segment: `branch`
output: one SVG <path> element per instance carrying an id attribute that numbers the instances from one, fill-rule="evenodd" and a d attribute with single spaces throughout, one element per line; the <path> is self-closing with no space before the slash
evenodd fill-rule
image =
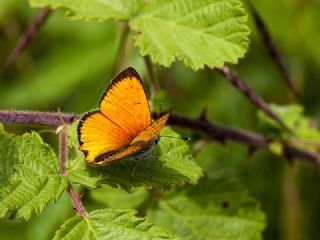
<path id="1" fill-rule="evenodd" d="M 17 124 L 38 125 L 55 126 L 57 127 L 64 123 L 66 124 L 70 124 L 76 120 L 78 120 L 81 116 L 76 115 L 72 114 L 60 113 L 42 112 L 24 111 L 8 111 L 4 110 L 6 111 L 0 111 L 0 122 L 4 123 L 5 124 Z"/>
<path id="2" fill-rule="evenodd" d="M 68 192 L 70 196 L 73 206 L 74 210 L 80 215 L 85 218 L 86 216 L 87 218 L 88 214 L 84 209 L 81 202 L 81 196 L 78 195 L 74 190 L 71 184 L 69 182 L 68 188 Z"/>
<path id="3" fill-rule="evenodd" d="M 288 129 L 280 118 L 270 109 L 269 105 L 246 84 L 237 74 L 228 67 L 224 66 L 223 68 L 219 69 L 217 69 L 219 73 L 220 73 L 228 80 L 239 90 L 240 90 L 242 94 L 246 96 L 254 105 L 260 109 L 277 122 L 281 126 L 288 130 Z"/>
<path id="4" fill-rule="evenodd" d="M 254 20 L 254 21 L 259 32 L 270 57 L 278 69 L 280 73 L 285 80 L 287 85 L 291 91 L 294 96 L 299 99 L 300 97 L 299 93 L 291 77 L 290 76 L 289 72 L 285 66 L 285 65 L 280 56 L 279 52 L 276 47 L 272 40 L 271 36 L 265 24 L 251 3 L 249 1 L 249 7 L 252 13 Z"/>
<path id="5" fill-rule="evenodd" d="M 224 126 L 208 120 L 204 117 L 196 119 L 172 113 L 168 120 L 168 124 L 174 126 L 186 128 L 200 133 L 213 140 L 216 140 L 222 142 L 229 140 L 241 143 L 248 145 L 252 149 L 268 149 L 270 141 L 265 137 L 263 135 L 252 132 Z M 0 122 L 7 124 L 38 124 L 56 126 L 61 126 L 61 118 L 66 124 L 70 124 L 74 121 L 78 120 L 82 116 L 63 113 L 21 112 L 17 111 L 13 112 L 7 111 L 0 111 Z M 299 159 L 311 162 L 317 165 L 320 165 L 320 157 L 318 154 L 304 150 L 287 143 L 283 145 L 283 156 L 289 159 Z M 157 116 L 157 113 L 153 112 L 153 117 Z M 16 116 L 21 116 L 17 118 Z"/>
<path id="6" fill-rule="evenodd" d="M 68 159 L 68 126 L 62 121 L 64 121 L 61 117 L 61 115 L 57 114 L 58 117 L 60 117 L 63 124 L 58 127 L 59 141 L 59 148 L 60 168 L 60 174 L 65 177 L 66 173 L 65 164 L 67 163 Z M 87 217 L 87 213 L 83 207 L 81 201 L 81 196 L 78 195 L 74 190 L 71 184 L 69 182 L 67 190 L 69 194 L 73 207 L 73 208 L 77 213 L 83 217 Z"/>
<path id="7" fill-rule="evenodd" d="M 60 167 L 60 174 L 63 176 L 67 175 L 66 174 L 65 164 L 67 163 L 68 157 L 68 142 L 67 144 L 68 138 L 68 129 L 67 125 L 63 124 L 62 127 L 58 133 L 59 135 L 59 149 Z"/>
<path id="8" fill-rule="evenodd" d="M 214 123 L 203 118 L 195 119 L 172 113 L 168 120 L 168 124 L 173 126 L 182 127 L 196 131 L 206 136 L 211 139 L 221 141 L 223 142 L 227 140 L 230 140 L 246 144 L 253 149 L 261 148 L 262 149 L 269 149 L 270 140 L 262 135 L 252 132 L 228 127 Z M 320 166 L 320 155 L 316 153 L 304 150 L 294 146 L 286 142 L 283 146 L 283 156 L 290 160 L 295 159 L 299 159 L 307 161 Z M 156 113 L 152 114 L 156 116 Z"/>
<path id="9" fill-rule="evenodd" d="M 6 61 L 6 68 L 8 68 L 14 64 L 18 58 L 26 48 L 27 48 L 31 41 L 39 31 L 41 27 L 51 12 L 51 10 L 45 8 L 40 10 L 38 14 L 32 21 L 28 27 L 28 28 L 21 37 L 18 43 L 8 57 Z"/>

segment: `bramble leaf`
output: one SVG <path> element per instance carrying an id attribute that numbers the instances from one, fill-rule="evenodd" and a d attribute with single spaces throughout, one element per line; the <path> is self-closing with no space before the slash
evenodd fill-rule
<path id="1" fill-rule="evenodd" d="M 162 138 L 157 145 L 150 150 L 145 157 L 129 158 L 113 161 L 104 166 L 93 167 L 84 162 L 82 153 L 78 151 L 78 156 L 81 156 L 76 160 L 71 162 L 68 168 L 73 169 L 68 175 L 72 173 L 72 177 L 68 176 L 68 179 L 73 182 L 84 184 L 91 187 L 93 185 L 87 184 L 83 180 L 83 176 L 90 176 L 99 179 L 98 183 L 102 184 L 107 184 L 114 187 L 120 187 L 129 190 L 136 186 L 157 187 L 163 189 L 168 189 L 173 186 L 178 185 L 183 185 L 187 183 L 195 184 L 202 175 L 202 170 L 193 160 L 188 144 L 184 141 L 179 139 L 166 138 Z M 179 135 L 166 126 L 162 131 L 160 135 L 171 136 L 179 136 Z M 77 136 L 75 130 L 69 135 L 75 139 Z M 78 143 L 74 148 L 78 149 Z M 76 121 L 74 125 L 79 124 Z M 69 140 L 74 143 L 74 140 Z"/>
<path id="2" fill-rule="evenodd" d="M 63 9 L 69 17 L 74 19 L 97 20 L 107 20 L 111 19 L 118 20 L 127 20 L 135 14 L 141 4 L 142 0 L 85 0 L 80 0 L 76 1 L 72 0 L 29 0 L 30 5 L 33 7 L 46 7 L 54 9 Z"/>
<path id="3" fill-rule="evenodd" d="M 171 194 L 161 200 L 149 211 L 148 215 L 151 220 L 177 236 L 186 239 L 212 240 L 219 239 L 244 239 L 249 240 L 258 239 L 262 239 L 261 235 L 265 225 L 265 217 L 258 204 L 255 200 L 248 195 L 247 191 L 234 180 L 218 178 L 212 179 L 202 179 L 196 187 L 192 187 L 177 194 Z"/>
<path id="4" fill-rule="evenodd" d="M 282 150 L 279 146 L 275 149 L 274 147 L 280 144 L 279 140 L 285 140 L 291 144 L 298 146 L 307 150 L 314 150 L 319 151 L 320 147 L 320 132 L 317 126 L 313 120 L 305 116 L 303 107 L 299 105 L 288 105 L 286 106 L 270 105 L 271 109 L 275 112 L 290 130 L 283 129 L 279 124 L 265 114 L 260 111 L 258 112 L 258 116 L 262 130 L 272 139 L 275 139 L 270 146 L 271 150 L 277 150 L 272 152 L 277 154 L 281 154 Z"/>
<path id="5" fill-rule="evenodd" d="M 82 0 L 78 1 L 68 0 L 29 0 L 31 6 L 35 7 L 62 8 L 72 19 L 123 20 L 127 20 L 131 29 L 134 34 L 135 43 L 140 49 L 141 54 L 150 56 L 153 62 L 168 67 L 177 59 L 181 60 L 188 66 L 195 70 L 201 69 L 207 66 L 211 68 L 221 67 L 226 63 L 237 63 L 239 58 L 243 57 L 248 48 L 249 40 L 248 41 L 249 29 L 247 25 L 247 16 L 239 0 L 155 0 L 151 1 L 135 0 L 106 0 L 102 1 L 94 0 Z"/>
<path id="6" fill-rule="evenodd" d="M 181 60 L 188 66 L 195 70 L 201 69 L 207 66 L 211 68 L 222 67 L 226 62 L 233 63 L 237 63 L 239 58 L 243 57 L 248 48 L 248 40 L 249 30 L 246 24 L 247 17 L 239 1 L 234 0 L 155 0 L 147 3 L 136 18 L 132 19 L 129 23 L 135 33 L 136 44 L 140 49 L 142 56 L 149 55 L 154 63 L 158 63 L 167 67 L 171 65 L 175 59 Z"/>
<path id="7" fill-rule="evenodd" d="M 38 134 L 33 132 L 19 136 L 14 136 L 5 132 L 2 125 L 0 125 L 0 212 L 0 216 L 12 216 L 18 219 L 29 219 L 34 211 L 37 215 L 42 212 L 45 206 L 52 200 L 57 201 L 61 194 L 66 188 L 67 184 L 66 179 L 59 175 L 59 162 L 53 150 L 46 144 L 42 140 Z"/>
<path id="8" fill-rule="evenodd" d="M 97 210 L 90 213 L 86 219 L 80 216 L 76 216 L 66 221 L 55 234 L 54 240 L 67 239 L 67 240 L 90 239 L 115 239 L 120 240 L 133 239 L 131 240 L 140 239 L 178 239 L 169 235 L 161 228 L 152 224 L 146 218 L 139 218 L 135 216 L 136 212 L 133 210 L 124 210 L 104 209 L 102 210 Z"/>

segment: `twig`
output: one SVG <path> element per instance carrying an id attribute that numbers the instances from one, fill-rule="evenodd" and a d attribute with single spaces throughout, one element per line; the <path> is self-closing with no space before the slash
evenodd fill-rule
<path id="1" fill-rule="evenodd" d="M 151 60 L 150 59 L 148 56 L 144 56 L 143 58 L 145 63 L 148 75 L 148 81 L 150 88 L 151 93 L 154 94 L 159 90 L 159 85 L 154 73 Z"/>
<path id="2" fill-rule="evenodd" d="M 262 135 L 252 132 L 228 127 L 212 122 L 203 117 L 196 119 L 172 113 L 167 124 L 188 129 L 201 133 L 211 139 L 221 141 L 219 142 L 224 142 L 228 140 L 239 142 L 247 145 L 253 149 L 268 149 L 270 141 Z M 13 115 L 8 111 L 0 111 L 0 122 L 7 124 L 38 124 L 56 126 L 60 126 L 62 117 L 66 124 L 70 124 L 74 121 L 80 119 L 81 115 L 77 115 L 57 113 L 27 112 L 21 112 L 15 111 Z M 304 150 L 289 144 L 284 144 L 283 149 L 283 155 L 289 159 L 299 159 L 311 162 L 317 165 L 320 165 L 320 156 L 316 153 Z M 153 112 L 152 115 L 157 116 L 157 112 Z M 28 113 L 30 113 L 30 119 L 28 119 Z M 22 117 L 15 118 L 15 116 L 24 116 Z M 37 118 L 33 117 L 37 115 Z M 37 120 L 34 123 L 33 120 Z"/>
<path id="3" fill-rule="evenodd" d="M 68 159 L 68 142 L 67 144 L 68 138 L 68 128 L 66 124 L 64 124 L 60 130 L 58 134 L 59 134 L 59 149 L 60 167 L 60 174 L 63 176 L 67 175 L 66 174 L 66 172 L 65 165 Z"/>
<path id="4" fill-rule="evenodd" d="M 59 135 L 59 147 L 60 167 L 60 175 L 65 176 L 67 172 L 66 171 L 65 164 L 67 163 L 68 159 L 68 127 L 66 123 L 64 121 L 61 115 L 61 113 L 57 113 L 64 125 L 60 125 L 57 130 Z M 83 217 L 87 217 L 87 213 L 83 207 L 81 201 L 81 196 L 78 195 L 74 190 L 71 184 L 69 182 L 67 190 L 69 194 L 73 207 L 73 208 L 77 213 Z"/>
<path id="5" fill-rule="evenodd" d="M 286 68 L 284 63 L 280 55 L 280 54 L 272 40 L 271 36 L 267 28 L 267 27 L 251 3 L 249 1 L 249 7 L 252 13 L 254 20 L 254 21 L 259 32 L 270 57 L 278 69 L 280 73 L 285 80 L 287 85 L 291 91 L 294 96 L 300 100 L 300 96 L 298 91 L 291 77 L 290 76 L 288 69 Z"/>
<path id="6" fill-rule="evenodd" d="M 223 75 L 223 76 L 233 84 L 236 88 L 240 90 L 242 94 L 246 96 L 254 105 L 260 109 L 277 122 L 281 126 L 288 130 L 288 129 L 280 118 L 273 112 L 265 101 L 251 89 L 250 88 L 238 75 L 228 67 L 224 66 L 223 68 L 217 70 Z"/>
<path id="7" fill-rule="evenodd" d="M 68 192 L 70 196 L 73 206 L 74 210 L 80 215 L 85 218 L 89 215 L 88 214 L 84 209 L 81 202 L 81 196 L 78 195 L 74 190 L 71 184 L 69 182 L 68 188 Z"/>
<path id="8" fill-rule="evenodd" d="M 28 28 L 21 37 L 18 43 L 8 57 L 6 61 L 6 68 L 8 68 L 14 64 L 18 58 L 27 47 L 36 34 L 37 34 L 41 27 L 44 23 L 51 12 L 51 10 L 45 8 L 40 10 L 38 14 L 32 21 L 28 27 Z"/>
<path id="9" fill-rule="evenodd" d="M 0 122 L 6 124 L 24 124 L 54 126 L 60 126 L 61 124 L 61 120 L 62 118 L 65 124 L 70 124 L 76 120 L 80 118 L 80 116 L 72 114 L 58 113 L 44 112 L 22 111 L 8 111 L 4 110 L 6 111 L 0 111 Z"/>

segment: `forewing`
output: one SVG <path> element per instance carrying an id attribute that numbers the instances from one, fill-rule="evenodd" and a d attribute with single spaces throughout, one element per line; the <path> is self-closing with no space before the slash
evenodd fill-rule
<path id="1" fill-rule="evenodd" d="M 100 102 L 100 111 L 108 118 L 119 126 L 125 132 L 131 137 L 131 140 L 150 125 L 151 119 L 150 111 L 146 95 L 139 75 L 131 66 L 117 75 L 111 82 L 107 88 Z"/>
<path id="2" fill-rule="evenodd" d="M 102 154 L 93 160 L 95 161 L 91 162 L 95 165 L 103 165 L 111 161 L 127 157 L 140 152 L 142 150 L 146 148 L 146 146 L 150 147 L 150 142 L 156 139 L 159 135 L 162 128 L 163 128 L 167 121 L 170 115 L 170 112 L 168 112 L 163 114 L 150 125 L 135 138 L 133 140 L 129 145 L 122 148 L 114 151 L 108 152 Z"/>
<path id="3" fill-rule="evenodd" d="M 132 140 L 123 129 L 107 118 L 99 111 L 93 111 L 95 112 L 90 112 L 83 116 L 78 126 L 78 134 L 80 146 L 79 150 L 81 150 L 85 153 L 85 157 L 87 162 L 92 162 L 95 158 L 103 153 L 119 149 L 129 144 Z"/>

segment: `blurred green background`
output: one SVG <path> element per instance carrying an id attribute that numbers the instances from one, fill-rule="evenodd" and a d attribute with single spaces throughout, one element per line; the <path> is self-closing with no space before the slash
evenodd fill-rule
<path id="1" fill-rule="evenodd" d="M 96 108 L 101 95 L 113 74 L 117 56 L 122 25 L 114 22 L 88 22 L 68 20 L 61 12 L 56 11 L 52 13 L 38 35 L 14 66 L 8 72 L 1 68 L 0 83 L 0 109 L 9 109 L 51 111 L 61 110 L 66 112 L 81 113 Z M 267 218 L 267 227 L 264 233 L 265 239 L 320 239 L 320 195 L 319 184 L 320 178 L 318 170 L 307 164 L 298 163 L 291 165 L 285 160 L 265 151 L 260 151 L 248 158 L 247 147 L 240 144 L 228 143 L 225 147 L 217 143 L 202 143 L 198 135 L 182 130 L 184 134 L 191 134 L 194 140 L 191 144 L 199 164 L 212 174 L 222 173 L 239 178 L 253 196 L 259 200 Z M 320 68 L 320 0 L 284 0 L 272 1 L 254 0 L 253 4 L 264 20 L 292 76 L 302 95 L 302 104 L 307 115 L 312 116 L 317 122 L 320 116 L 319 99 L 320 82 L 319 78 Z M 231 126 L 259 131 L 256 115 L 257 110 L 246 99 L 215 71 L 207 69 L 195 72 L 187 68 L 181 63 L 177 62 L 170 68 L 155 66 L 156 74 L 162 88 L 169 95 L 174 111 L 190 116 L 198 116 L 205 106 L 208 110 L 209 119 Z M 250 15 L 249 22 L 252 31 L 249 51 L 235 68 L 248 84 L 269 103 L 288 104 L 294 102 L 283 80 L 270 59 Z M 44 213 L 28 222 L 13 223 L 9 220 L 1 220 L 0 225 L 0 239 L 50 239 L 63 220 L 72 215 L 72 208 L 68 198 L 64 195 L 57 205 L 48 207 Z M 16 0 L 0 0 L 0 66 L 4 66 L 5 60 L 32 19 L 37 13 L 38 9 L 31 9 L 26 1 Z M 136 68 L 144 80 L 147 76 L 143 60 L 129 38 L 122 68 L 130 65 Z M 94 208 L 97 204 L 107 205 L 111 203 L 96 202 L 99 193 L 85 195 L 85 205 L 89 208 Z M 56 135 L 43 132 L 43 137 L 52 144 L 56 144 Z M 17 126 L 8 126 L 7 129 L 19 133 L 31 129 Z"/>

